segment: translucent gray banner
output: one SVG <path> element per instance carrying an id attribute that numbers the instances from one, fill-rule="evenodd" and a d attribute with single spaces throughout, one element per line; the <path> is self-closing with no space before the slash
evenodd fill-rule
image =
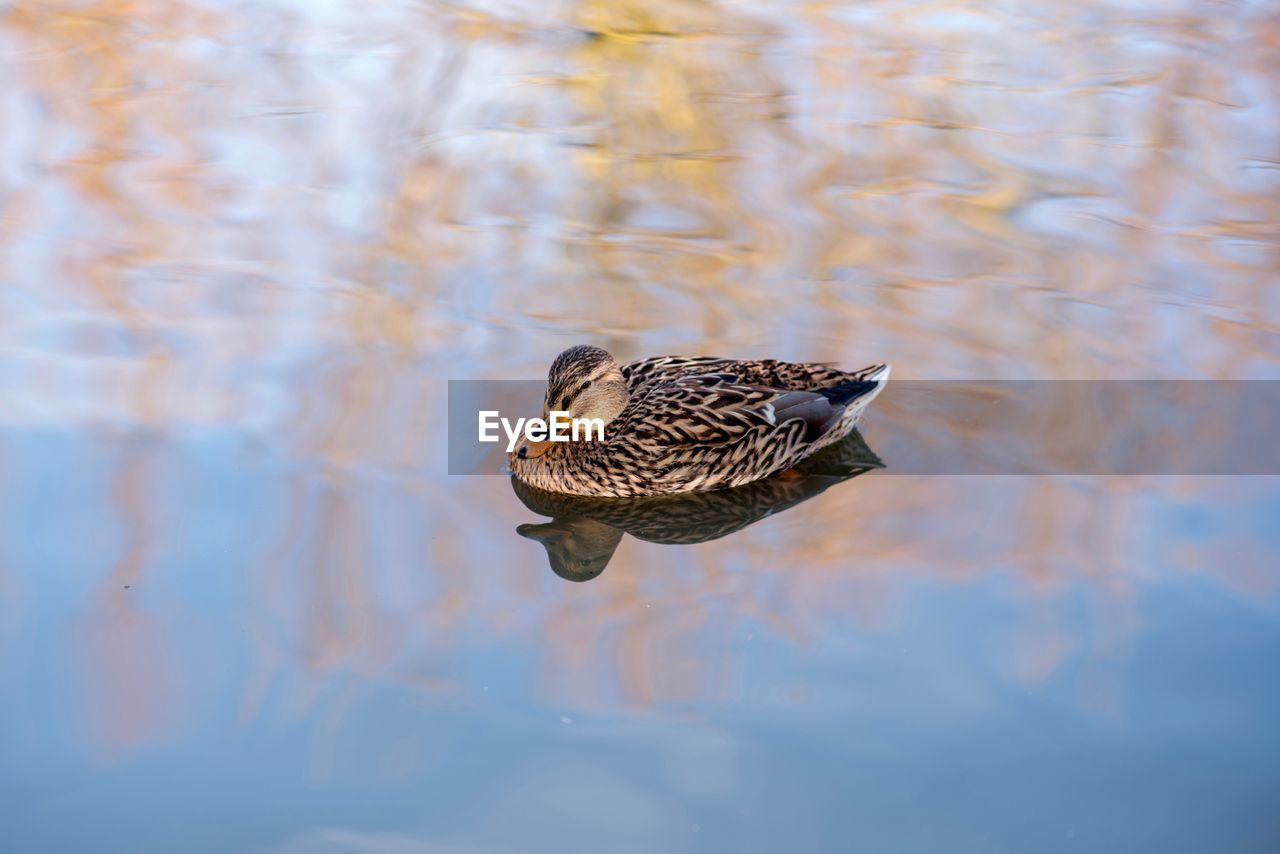
<path id="1" fill-rule="evenodd" d="M 885 463 L 884 473 L 951 475 L 1159 475 L 1280 475 L 1280 381 L 892 381 L 871 406 L 861 428 L 868 445 Z M 507 433 L 497 427 L 498 442 L 478 441 L 480 411 L 496 412 L 509 419 L 542 416 L 542 381 L 449 381 L 449 474 L 506 474 Z"/>

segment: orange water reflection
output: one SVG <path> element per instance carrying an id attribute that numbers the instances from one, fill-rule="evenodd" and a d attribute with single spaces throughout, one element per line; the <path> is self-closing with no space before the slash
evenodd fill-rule
<path id="1" fill-rule="evenodd" d="M 101 568 L 100 591 L 78 618 L 92 741 L 126 749 L 173 727 L 185 680 L 164 621 L 121 592 L 204 522 L 195 510 L 159 520 L 179 476 L 155 473 L 148 441 L 120 452 L 120 433 L 180 446 L 190 430 L 237 434 L 261 458 L 289 467 L 242 563 L 254 669 L 239 699 L 243 717 L 259 716 L 283 681 L 290 715 L 326 698 L 326 680 L 396 677 L 434 692 L 458 687 L 451 650 L 535 636 L 540 690 L 558 705 L 608 709 L 733 696 L 735 644 L 759 630 L 806 642 L 837 625 L 869 630 L 894 622 L 901 576 L 961 584 L 1010 577 L 1026 604 L 1017 647 L 1006 651 L 1012 677 L 1034 686 L 1082 659 L 1081 692 L 1090 708 L 1119 714 L 1125 644 L 1141 629 L 1137 587 L 1173 571 L 1208 575 L 1250 601 L 1274 597 L 1279 576 L 1251 532 L 1151 543 L 1144 533 L 1169 506 L 1253 506 L 1266 487 L 1211 479 L 864 478 L 758 531 L 680 551 L 633 543 L 619 551 L 607 583 L 569 597 L 539 565 L 541 554 L 510 532 L 527 519 L 500 478 L 445 479 L 440 414 L 449 377 L 535 377 L 564 344 L 591 339 L 624 358 L 664 351 L 764 355 L 865 364 L 889 358 L 899 377 L 1277 377 L 1278 367 L 1280 20 L 1267 6 L 1190 3 L 1148 11 L 1117 2 L 1023 4 L 1016 11 L 970 2 L 824 4 L 655 2 L 363 4 L 45 1 L 10 3 L 0 15 L 0 48 L 11 67 L 0 109 L 1 426 L 82 431 L 116 464 L 104 499 L 127 545 Z M 1095 619 L 1082 624 L 1059 611 L 1068 594 L 1083 590 Z M 2 570 L 0 587 L 31 593 L 22 567 Z"/>
<path id="2" fill-rule="evenodd" d="M 212 560 L 214 571 L 236 574 L 243 591 L 231 611 L 235 635 L 203 638 L 201 644 L 252 643 L 252 669 L 235 691 L 241 721 L 322 714 L 331 738 L 350 709 L 389 680 L 433 698 L 482 688 L 455 666 L 464 653 L 519 651 L 532 657 L 535 694 L 547 705 L 590 713 L 727 702 L 739 697 L 743 658 L 754 638 L 784 638 L 802 655 L 817 643 L 895 629 L 918 584 L 995 585 L 1019 603 L 1013 636 L 991 648 L 992 664 L 1007 679 L 1031 689 L 1052 683 L 1073 685 L 1084 709 L 1107 718 L 1125 718 L 1127 650 L 1142 627 L 1142 592 L 1197 575 L 1246 602 L 1269 609 L 1280 587 L 1270 536 L 1255 524 L 1231 525 L 1275 494 L 1272 478 L 1143 478 L 864 476 L 734 535 L 695 546 L 669 546 L 624 539 L 600 580 L 570 585 L 548 572 L 542 548 L 514 534 L 514 527 L 537 518 L 515 500 L 504 477 L 468 477 L 446 486 L 330 472 L 255 482 L 271 494 L 266 517 L 245 514 L 224 534 L 249 549 L 200 542 L 201 516 L 173 512 L 163 526 L 154 525 L 155 510 L 136 511 L 126 525 L 155 552 L 168 554 L 167 573 Z M 175 582 L 141 567 L 141 542 L 128 545 L 121 561 L 104 567 L 100 588 L 81 617 L 86 704 L 81 709 L 95 742 L 112 752 L 167 735 L 198 693 L 199 673 L 178 673 L 216 652 L 190 648 L 190 627 L 173 618 L 172 594 L 148 600 L 120 583 L 162 591 Z M 149 468 L 127 452 L 115 478 L 122 509 L 149 493 L 165 504 Z M 1218 533 L 1171 535 L 1166 516 L 1212 508 Z M 210 488 L 197 472 L 176 471 L 172 477 L 194 495 Z"/>

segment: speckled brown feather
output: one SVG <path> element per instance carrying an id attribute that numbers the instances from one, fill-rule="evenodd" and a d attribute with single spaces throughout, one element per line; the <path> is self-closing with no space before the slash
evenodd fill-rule
<path id="1" fill-rule="evenodd" d="M 864 407 L 883 384 L 880 365 L 850 374 L 822 364 L 787 363 L 774 360 L 743 361 L 716 358 L 656 357 L 621 366 L 631 397 L 624 411 L 607 426 L 605 441 L 558 443 L 539 459 L 510 458 L 513 473 L 529 485 L 556 492 L 605 497 L 634 497 L 733 488 L 791 467 L 810 454 L 850 433 Z M 593 367 L 577 364 L 585 358 L 600 359 L 604 351 L 584 346 L 566 351 L 553 367 L 552 377 L 581 376 Z M 548 389 L 547 400 L 557 400 L 558 390 Z"/>
<path id="2" fill-rule="evenodd" d="M 855 429 L 846 437 L 801 461 L 793 478 L 764 478 L 731 490 L 636 499 L 597 498 L 543 491 L 513 479 L 514 492 L 531 511 L 560 520 L 592 519 L 622 530 L 638 538 L 658 543 L 681 544 L 701 543 L 724 536 L 818 494 L 830 486 L 884 465 Z"/>
<path id="3" fill-rule="evenodd" d="M 552 570 L 567 580 L 584 581 L 597 577 L 606 568 L 625 532 L 639 539 L 668 544 L 694 544 L 720 538 L 818 495 L 835 484 L 884 465 L 855 430 L 845 438 L 809 456 L 798 465 L 794 477 L 769 477 L 729 490 L 632 499 L 597 498 L 541 491 L 512 478 L 515 494 L 532 511 L 552 518 L 549 522 L 520 525 L 517 533 L 543 543 Z"/>

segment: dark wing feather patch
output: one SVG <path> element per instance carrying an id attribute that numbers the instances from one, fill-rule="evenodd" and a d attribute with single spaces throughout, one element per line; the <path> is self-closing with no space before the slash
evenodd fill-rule
<path id="1" fill-rule="evenodd" d="M 633 404 L 628 423 L 620 432 L 634 436 L 640 443 L 664 446 L 668 449 L 683 446 L 707 447 L 712 444 L 732 444 L 749 434 L 782 434 L 798 441 L 813 442 L 838 423 L 844 410 L 821 393 L 772 389 L 741 383 L 735 374 L 717 373 L 684 376 L 670 382 L 654 384 Z"/>

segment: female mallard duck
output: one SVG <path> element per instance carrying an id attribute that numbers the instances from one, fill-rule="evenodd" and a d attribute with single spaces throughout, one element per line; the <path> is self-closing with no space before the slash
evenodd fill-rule
<path id="1" fill-rule="evenodd" d="M 822 364 L 789 363 L 773 360 L 746 361 L 707 357 L 654 357 L 620 366 L 605 349 L 580 344 L 561 353 L 550 368 L 543 412 L 568 411 L 570 418 L 597 418 L 605 422 L 605 439 L 527 443 L 509 457 L 516 478 L 543 490 L 600 497 L 636 497 L 731 488 L 789 469 L 810 454 L 846 436 L 888 379 L 889 366 L 880 364 L 850 374 Z"/>

